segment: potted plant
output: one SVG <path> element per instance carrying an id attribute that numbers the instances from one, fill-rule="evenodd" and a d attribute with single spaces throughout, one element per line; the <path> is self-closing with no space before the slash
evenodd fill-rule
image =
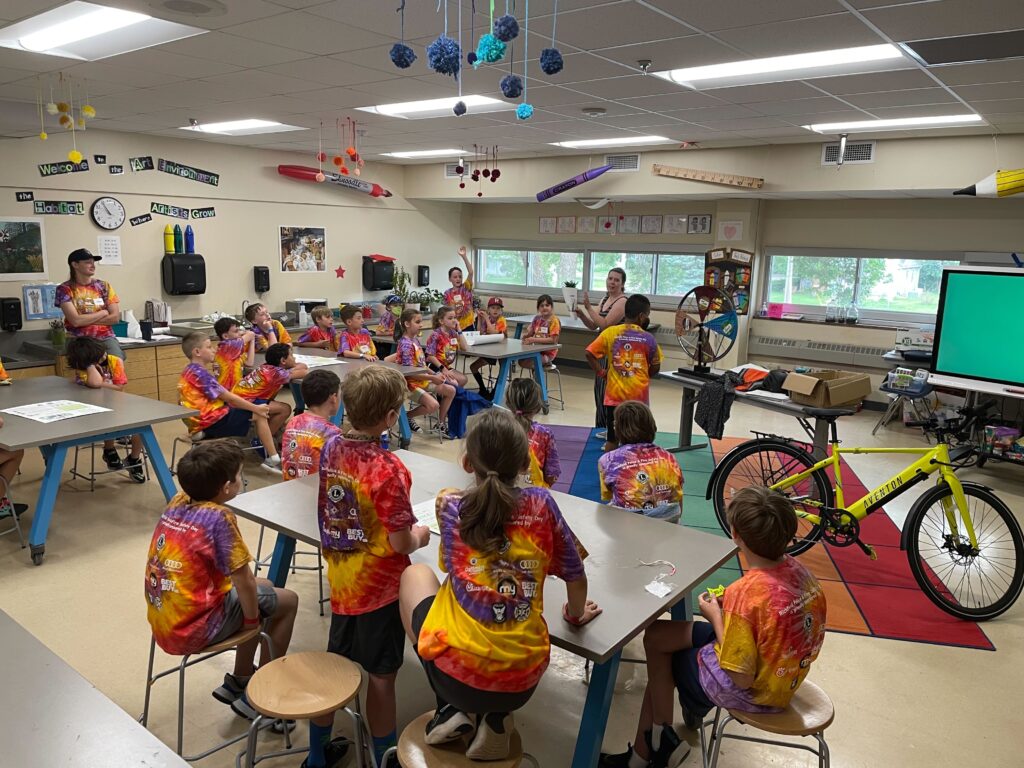
<path id="1" fill-rule="evenodd" d="M 392 291 L 401 298 L 403 305 L 407 304 L 410 300 L 411 275 L 401 266 L 397 266 L 394 271 Z"/>
<path id="2" fill-rule="evenodd" d="M 562 290 L 563 298 L 570 312 L 574 312 L 575 311 L 578 299 L 578 283 L 574 280 L 569 280 L 564 282 Z"/>
<path id="3" fill-rule="evenodd" d="M 429 296 L 430 308 L 431 312 L 435 312 L 444 304 L 444 294 L 440 291 L 436 289 L 426 289 L 425 293 Z"/>
<path id="4" fill-rule="evenodd" d="M 66 343 L 66 330 L 63 319 L 50 320 L 50 329 L 48 333 L 48 337 L 55 348 L 62 352 Z"/>

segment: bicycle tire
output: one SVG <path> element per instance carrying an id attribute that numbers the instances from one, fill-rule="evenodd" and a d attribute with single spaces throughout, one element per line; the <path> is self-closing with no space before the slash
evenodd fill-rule
<path id="1" fill-rule="evenodd" d="M 908 531 L 907 553 L 912 573 L 924 593 L 940 609 L 958 618 L 973 621 L 986 621 L 1000 615 L 1013 605 L 1024 587 L 1024 535 L 1018 522 L 1006 504 L 993 491 L 974 483 L 964 483 L 963 488 L 981 552 L 975 556 L 954 555 L 945 539 L 947 522 L 941 508 L 935 506 L 953 493 L 947 484 L 943 483 L 926 491 L 915 503 L 906 523 Z M 983 565 L 1005 585 L 988 583 L 980 595 L 975 595 L 969 575 L 975 574 L 979 583 L 986 577 L 982 569 Z M 977 605 L 965 605 L 963 599 L 955 594 L 953 587 L 962 587 L 966 578 L 971 597 Z M 931 556 L 922 554 L 922 536 L 927 538 Z M 971 508 L 972 499 L 987 505 L 988 510 Z M 1012 555 L 1012 567 L 996 562 L 994 557 L 1004 560 Z M 957 584 L 956 574 L 963 571 Z"/>
<path id="2" fill-rule="evenodd" d="M 717 519 L 724 532 L 732 534 L 726 516 L 726 497 L 742 487 L 756 484 L 770 486 L 790 476 L 808 470 L 816 462 L 803 449 L 785 440 L 768 438 L 751 440 L 738 446 L 725 457 L 717 471 L 711 495 Z M 813 498 L 820 499 L 825 506 L 834 506 L 833 489 L 826 473 L 819 469 L 802 485 L 783 494 L 789 497 L 796 495 L 809 495 Z M 786 553 L 795 556 L 809 549 L 822 537 L 822 527 L 800 519 L 796 537 Z M 816 504 L 804 506 L 796 501 L 795 507 L 816 514 L 820 513 Z M 743 473 L 748 462 L 754 465 Z M 757 455 L 756 463 L 747 461 Z"/>

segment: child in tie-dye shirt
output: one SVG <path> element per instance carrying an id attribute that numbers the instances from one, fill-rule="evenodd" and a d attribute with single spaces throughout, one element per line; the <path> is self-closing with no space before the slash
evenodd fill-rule
<path id="1" fill-rule="evenodd" d="M 587 599 L 587 581 L 575 539 L 548 490 L 541 488 L 516 489 L 516 479 L 529 467 L 529 446 L 525 431 L 506 410 L 492 409 L 479 414 L 468 434 L 463 467 L 474 475 L 474 486 L 468 491 L 443 490 L 435 503 L 441 534 L 439 564 L 448 575 L 443 585 L 425 563 L 412 566 L 403 577 L 400 597 L 406 632 L 416 647 L 439 706 L 426 728 L 426 743 L 437 744 L 472 736 L 466 756 L 477 761 L 506 758 L 513 729 L 511 712 L 526 705 L 548 664 L 550 648 L 548 629 L 543 616 L 543 589 L 547 575 L 558 575 L 566 584 L 568 600 L 563 607 L 563 619 L 576 626 L 587 623 L 601 612 L 596 603 Z"/>
<path id="2" fill-rule="evenodd" d="M 441 373 L 430 373 L 425 371 L 422 376 L 410 376 L 406 378 L 411 402 L 414 406 L 407 414 L 411 430 L 416 432 L 421 429 L 414 419 L 420 415 L 438 412 L 443 437 L 447 435 L 447 412 L 455 395 L 455 389 Z M 426 368 L 426 355 L 418 339 L 422 326 L 422 315 L 418 310 L 406 309 L 401 316 L 395 330 L 395 337 L 397 344 L 395 360 L 399 365 Z"/>
<path id="3" fill-rule="evenodd" d="M 449 306 L 441 306 L 433 317 L 433 331 L 429 337 L 425 348 L 428 367 L 444 376 L 447 383 L 457 387 L 465 387 L 467 378 L 465 374 L 455 369 L 456 358 L 459 351 L 467 351 L 468 347 L 460 329 L 455 310 Z"/>
<path id="4" fill-rule="evenodd" d="M 395 368 L 372 364 L 347 375 L 342 386 L 342 398 L 353 430 L 330 438 L 322 448 L 319 471 L 318 515 L 321 544 L 331 590 L 332 618 L 328 650 L 358 662 L 369 674 L 366 710 L 378 765 L 385 751 L 396 743 L 395 676 L 403 661 L 404 637 L 398 605 L 399 582 L 410 561 L 408 555 L 428 543 L 429 529 L 416 524 L 410 499 L 411 475 L 400 459 L 380 446 L 380 435 L 395 426 L 406 390 L 406 380 Z M 306 765 L 324 765 L 322 750 L 330 736 L 334 714 L 310 721 L 310 755 Z"/>
<path id="5" fill-rule="evenodd" d="M 314 324 L 310 329 L 300 336 L 296 345 L 300 347 L 307 347 L 331 350 L 335 352 L 339 351 L 339 334 L 334 325 L 333 311 L 329 307 L 321 305 L 313 308 L 310 314 Z"/>
<path id="6" fill-rule="evenodd" d="M 345 326 L 345 330 L 341 333 L 338 352 L 339 357 L 369 360 L 377 360 L 376 348 L 368 331 L 363 328 L 364 319 L 360 307 L 353 305 L 347 305 L 341 312 L 341 319 Z"/>
<path id="7" fill-rule="evenodd" d="M 292 340 L 289 334 L 280 321 L 273 319 L 264 305 L 259 302 L 248 306 L 245 311 L 245 319 L 252 326 L 252 330 L 255 335 L 256 351 L 264 351 L 271 345 L 277 343 L 290 344 Z"/>
<path id="8" fill-rule="evenodd" d="M 610 450 L 618 446 L 614 426 L 614 414 L 616 406 L 628 400 L 635 400 L 648 405 L 650 382 L 659 372 L 663 354 L 653 335 L 645 330 L 649 323 L 651 307 L 650 302 L 645 296 L 635 294 L 626 300 L 624 324 L 607 328 L 586 349 L 587 360 L 596 376 L 607 378 L 604 401 L 606 423 L 608 431 L 604 451 Z M 607 358 L 607 368 L 601 367 L 599 360 Z"/>
<path id="9" fill-rule="evenodd" d="M 528 435 L 530 459 L 529 469 L 522 477 L 523 484 L 549 488 L 558 480 L 561 472 L 556 443 L 553 434 L 547 426 L 535 422 L 534 418 L 541 413 L 543 406 L 539 384 L 531 379 L 517 378 L 510 383 L 505 400 L 506 407 L 513 412 L 517 420 Z"/>
<path id="10" fill-rule="evenodd" d="M 682 514 L 683 480 L 681 468 L 671 453 L 654 444 L 657 428 L 653 414 L 647 405 L 634 401 L 628 401 L 615 408 L 615 432 L 621 446 L 602 455 L 598 460 L 598 468 L 602 499 L 622 508 L 633 510 L 649 517 L 678 522 Z"/>
<path id="11" fill-rule="evenodd" d="M 223 505 L 236 496 L 242 485 L 241 472 L 244 454 L 232 441 L 218 440 L 196 445 L 178 461 L 176 476 L 182 489 L 168 504 L 156 526 L 148 552 L 145 577 L 147 616 L 156 642 L 165 652 L 175 655 L 193 654 L 244 629 L 258 629 L 261 620 L 269 619 L 266 630 L 272 640 L 275 657 L 287 653 L 298 602 L 295 592 L 275 587 L 265 579 L 256 579 L 250 566 L 251 555 L 239 531 L 234 513 Z M 259 636 L 237 647 L 233 671 L 212 694 L 241 715 L 253 720 L 257 714 L 246 700 L 245 688 L 254 671 L 254 658 Z"/>
<path id="12" fill-rule="evenodd" d="M 255 335 L 252 331 L 243 331 L 241 326 L 235 318 L 225 317 L 217 320 L 214 325 L 214 331 L 219 341 L 214 362 L 214 374 L 221 386 L 230 391 L 242 379 L 245 367 L 254 366 L 255 345 L 254 341 Z"/>
<path id="13" fill-rule="evenodd" d="M 677 765 L 690 749 L 679 738 L 672 726 L 676 688 L 687 727 L 695 730 L 714 706 L 754 713 L 779 712 L 787 706 L 818 655 L 824 639 L 826 620 L 826 599 L 820 584 L 803 565 L 785 553 L 797 529 L 797 516 L 788 498 L 763 487 L 751 486 L 736 492 L 726 510 L 732 537 L 749 566 L 742 577 L 727 587 L 722 598 L 702 593 L 698 604 L 706 622 L 656 621 L 644 634 L 649 681 L 644 699 L 651 704 L 642 713 L 633 747 L 617 755 L 600 755 L 601 766 L 628 766 L 631 759 L 656 765 Z"/>
<path id="14" fill-rule="evenodd" d="M 458 328 L 463 331 L 474 329 L 475 312 L 474 305 L 473 284 L 474 272 L 472 264 L 468 256 L 466 247 L 462 246 L 458 252 L 466 268 L 466 276 L 464 280 L 462 268 L 456 266 L 449 269 L 448 277 L 452 287 L 445 291 L 443 295 L 444 304 L 450 307 L 455 311 L 458 323 Z"/>
<path id="15" fill-rule="evenodd" d="M 282 470 L 286 480 L 318 473 L 322 448 L 328 439 L 340 433 L 340 429 L 332 422 L 340 407 L 340 381 L 336 373 L 319 367 L 311 372 L 302 380 L 301 391 L 307 410 L 288 421 L 282 439 Z"/>

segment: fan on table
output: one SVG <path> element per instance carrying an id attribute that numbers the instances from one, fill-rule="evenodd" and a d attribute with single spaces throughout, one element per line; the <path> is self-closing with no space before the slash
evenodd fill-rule
<path id="1" fill-rule="evenodd" d="M 706 374 L 710 369 L 708 364 L 724 358 L 734 345 L 738 330 L 738 320 L 734 305 L 730 297 L 718 288 L 702 285 L 694 288 L 684 295 L 676 309 L 675 330 L 680 346 L 694 361 L 694 372 Z"/>

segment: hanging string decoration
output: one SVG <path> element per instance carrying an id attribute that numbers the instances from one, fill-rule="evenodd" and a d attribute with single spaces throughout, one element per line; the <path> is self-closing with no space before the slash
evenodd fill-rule
<path id="1" fill-rule="evenodd" d="M 357 144 L 357 126 L 356 121 L 350 118 L 346 118 L 348 124 L 350 129 L 350 142 L 345 151 L 353 164 L 352 173 L 356 176 L 361 176 L 361 169 L 365 163 L 358 151 Z"/>
<path id="2" fill-rule="evenodd" d="M 96 117 L 96 111 L 94 107 L 90 105 L 88 86 L 87 80 L 83 82 L 83 87 L 85 94 L 83 105 L 80 108 L 80 114 L 82 127 L 84 128 L 85 119 L 91 119 Z"/>
<path id="3" fill-rule="evenodd" d="M 319 127 L 318 148 L 317 158 L 318 162 L 318 171 L 314 178 L 317 183 L 323 183 L 326 177 L 323 172 L 323 163 L 326 159 L 326 154 L 323 150 L 323 122 L 321 119 Z"/>
<path id="4" fill-rule="evenodd" d="M 518 120 L 527 120 L 531 118 L 534 112 L 534 107 L 527 102 L 527 79 L 528 81 L 527 69 L 529 58 L 528 52 L 529 32 L 529 0 L 525 0 L 524 7 L 524 28 L 523 81 L 523 102 L 516 108 L 516 116 Z"/>
<path id="5" fill-rule="evenodd" d="M 492 183 L 497 181 L 500 176 L 500 171 L 498 167 L 498 147 L 496 144 L 493 148 L 493 161 L 490 176 L 490 180 Z"/>
<path id="6" fill-rule="evenodd" d="M 470 27 L 470 34 L 469 38 L 470 42 L 475 38 L 475 15 L 476 11 L 475 0 L 471 0 Z M 476 52 L 471 49 L 467 55 L 467 63 L 474 66 L 478 58 Z"/>
<path id="7" fill-rule="evenodd" d="M 444 3 L 444 33 L 427 46 L 428 65 L 431 69 L 441 74 L 457 77 L 461 67 L 461 48 L 456 40 L 448 36 L 448 9 L 446 0 L 439 0 Z"/>
<path id="8" fill-rule="evenodd" d="M 77 148 L 77 140 L 73 115 L 74 94 L 70 78 L 68 81 L 68 98 L 69 100 L 67 113 L 61 117 L 68 117 L 72 134 L 73 148 L 68 154 L 68 158 L 71 162 L 76 164 L 81 163 L 83 159 L 83 155 Z"/>
<path id="9" fill-rule="evenodd" d="M 523 81 L 520 77 L 514 74 L 507 74 L 500 82 L 500 88 L 504 96 L 511 99 L 515 99 L 522 95 L 524 90 Z"/>
<path id="10" fill-rule="evenodd" d="M 558 9 L 558 0 L 554 0 L 552 28 L 551 43 L 551 47 L 542 49 L 540 56 L 540 65 L 543 72 L 550 76 L 554 75 L 562 71 L 564 64 L 562 53 L 555 47 L 555 40 Z"/>
<path id="11" fill-rule="evenodd" d="M 59 112 L 58 105 L 54 102 L 53 95 L 53 89 L 52 80 L 47 76 L 47 80 L 49 87 L 49 102 L 46 103 L 45 110 L 49 115 L 56 116 Z"/>
<path id="12" fill-rule="evenodd" d="M 456 77 L 458 84 L 458 101 L 453 105 L 452 110 L 456 117 L 460 117 L 467 113 L 467 105 L 462 99 L 462 74 Z M 463 37 L 462 6 L 460 1 L 458 16 L 458 42 L 460 50 L 462 50 Z"/>
<path id="13" fill-rule="evenodd" d="M 406 0 L 401 0 L 401 5 L 396 10 L 400 15 L 400 42 L 395 43 L 390 50 L 390 59 L 395 66 L 401 69 L 407 69 L 414 63 L 417 57 L 412 48 L 405 44 L 404 29 L 404 17 Z"/>
<path id="14" fill-rule="evenodd" d="M 37 77 L 36 88 L 36 106 L 40 121 L 40 129 L 39 138 L 44 141 L 49 137 L 45 130 L 43 91 L 41 82 Z"/>
<path id="15" fill-rule="evenodd" d="M 512 15 L 506 14 L 493 21 L 493 35 L 500 41 L 506 43 L 510 42 L 518 36 L 520 31 L 520 27 L 516 18 Z"/>
<path id="16" fill-rule="evenodd" d="M 506 50 L 506 45 L 494 35 L 489 32 L 482 35 L 478 43 L 476 53 L 476 59 L 473 63 L 474 68 L 478 68 L 485 63 L 495 63 L 499 61 L 504 57 Z M 490 21 L 492 28 L 494 24 L 494 0 L 490 0 Z"/>

